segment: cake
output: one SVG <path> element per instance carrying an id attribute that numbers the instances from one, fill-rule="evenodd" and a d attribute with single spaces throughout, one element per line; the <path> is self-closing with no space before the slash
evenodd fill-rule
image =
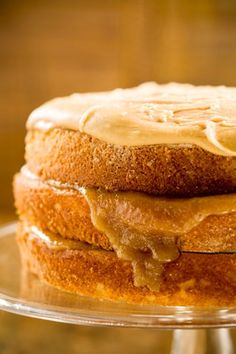
<path id="1" fill-rule="evenodd" d="M 26 151 L 26 163 L 15 177 L 14 186 L 15 203 L 20 218 L 17 235 L 23 266 L 35 274 L 42 280 L 62 290 L 101 299 L 141 304 L 215 306 L 236 306 L 236 92 L 236 88 L 201 86 L 174 83 L 161 85 L 154 83 L 146 83 L 134 88 L 113 90 L 109 92 L 76 94 L 50 101 L 33 111 L 27 122 Z"/>

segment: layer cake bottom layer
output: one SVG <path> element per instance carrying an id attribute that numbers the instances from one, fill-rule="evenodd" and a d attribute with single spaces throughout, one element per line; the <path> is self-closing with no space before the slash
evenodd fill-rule
<path id="1" fill-rule="evenodd" d="M 170 305 L 225 306 L 236 306 L 236 278 L 235 274 L 236 264 L 236 256 L 231 254 L 211 254 L 183 253 L 175 261 L 164 264 L 164 270 L 161 275 L 159 291 L 152 291 L 145 287 L 135 287 L 133 279 L 133 272 L 131 263 L 118 258 L 114 251 L 105 249 L 76 240 L 69 242 L 57 235 L 46 234 L 36 228 L 21 222 L 18 229 L 17 240 L 19 245 L 24 267 L 34 273 L 42 280 L 60 289 L 86 296 L 115 301 L 124 301 L 130 303 Z"/>

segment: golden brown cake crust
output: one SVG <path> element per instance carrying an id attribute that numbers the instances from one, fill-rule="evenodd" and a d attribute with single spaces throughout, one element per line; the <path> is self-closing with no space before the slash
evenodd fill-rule
<path id="1" fill-rule="evenodd" d="M 46 232 L 48 231 L 59 235 L 66 238 L 78 239 L 103 248 L 108 250 L 112 249 L 108 239 L 104 234 L 99 232 L 92 224 L 90 214 L 90 210 L 86 200 L 80 192 L 72 189 L 60 189 L 52 187 L 41 181 L 28 178 L 24 174 L 19 174 L 15 176 L 14 187 L 14 191 L 17 210 L 21 219 L 33 225 L 35 225 Z M 178 245 L 181 250 L 194 251 L 199 251 L 203 249 L 206 251 L 216 252 L 235 249 L 236 245 L 236 213 L 230 213 L 221 215 L 211 215 L 207 217 L 190 231 L 180 236 L 178 241 Z"/>
<path id="2" fill-rule="evenodd" d="M 156 145 L 132 147 L 108 144 L 90 136 L 79 132 L 62 129 L 53 129 L 49 131 L 29 131 L 26 140 L 26 159 L 29 169 L 43 180 L 52 179 L 70 183 L 76 183 L 81 186 L 94 187 L 100 187 L 112 191 L 117 190 L 140 191 L 160 195 L 184 196 L 210 194 L 231 193 L 236 191 L 236 158 L 220 156 L 209 153 L 198 147 L 189 145 Z"/>
<path id="3" fill-rule="evenodd" d="M 164 305 L 176 305 L 231 306 L 236 305 L 236 291 L 235 274 L 236 260 L 234 255 L 214 255 L 184 254 L 177 260 L 166 265 L 162 276 L 160 292 L 153 292 L 145 288 L 138 288 L 133 285 L 133 278 L 131 264 L 118 259 L 114 252 L 110 251 L 96 250 L 55 250 L 48 248 L 44 242 L 27 233 L 21 225 L 18 231 L 18 242 L 20 247 L 23 263 L 27 268 L 35 273 L 44 281 L 63 290 L 97 298 L 118 301 L 125 301 L 131 303 L 148 303 Z"/>

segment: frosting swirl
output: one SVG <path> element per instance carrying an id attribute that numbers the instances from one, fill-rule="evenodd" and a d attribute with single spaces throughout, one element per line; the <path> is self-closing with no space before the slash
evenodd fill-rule
<path id="1" fill-rule="evenodd" d="M 220 86 L 197 86 L 173 83 L 159 85 L 150 81 L 132 89 L 117 89 L 109 92 L 76 94 L 66 97 L 52 100 L 33 111 L 28 120 L 27 129 L 43 129 L 47 130 L 55 128 L 78 130 L 108 143 L 121 145 L 134 146 L 160 144 L 191 144 L 196 145 L 212 153 L 227 156 L 236 156 L 236 88 Z"/>

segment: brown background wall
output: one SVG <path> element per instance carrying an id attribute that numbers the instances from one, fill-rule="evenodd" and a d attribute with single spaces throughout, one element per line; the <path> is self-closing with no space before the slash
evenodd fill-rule
<path id="1" fill-rule="evenodd" d="M 191 82 L 197 84 L 217 84 L 236 85 L 236 0 L 93 0 L 33 0 L 0 0 L 0 222 L 12 218 L 13 204 L 11 193 L 11 184 L 12 176 L 23 163 L 24 137 L 25 133 L 24 127 L 26 119 L 31 110 L 52 97 L 69 94 L 75 91 L 98 90 L 110 89 L 119 86 L 131 86 L 146 80 Z M 169 353 L 171 332 L 125 329 L 108 329 L 86 328 L 33 320 L 0 312 L 0 352 L 7 354 L 40 353 L 61 354 L 67 352 L 74 353 L 123 353 Z"/>
<path id="2" fill-rule="evenodd" d="M 131 86 L 146 80 L 156 80 L 160 82 L 174 81 L 189 82 L 197 84 L 217 84 L 236 85 L 236 2 L 232 0 L 202 0 L 194 1 L 184 0 L 180 1 L 166 0 L 132 0 L 94 1 L 90 0 L 26 1 L 6 1 L 0 1 L 0 167 L 0 210 L 6 211 L 12 210 L 11 179 L 14 172 L 18 170 L 23 161 L 24 123 L 31 110 L 43 102 L 55 96 L 65 95 L 77 91 L 112 89 L 118 86 Z"/>

